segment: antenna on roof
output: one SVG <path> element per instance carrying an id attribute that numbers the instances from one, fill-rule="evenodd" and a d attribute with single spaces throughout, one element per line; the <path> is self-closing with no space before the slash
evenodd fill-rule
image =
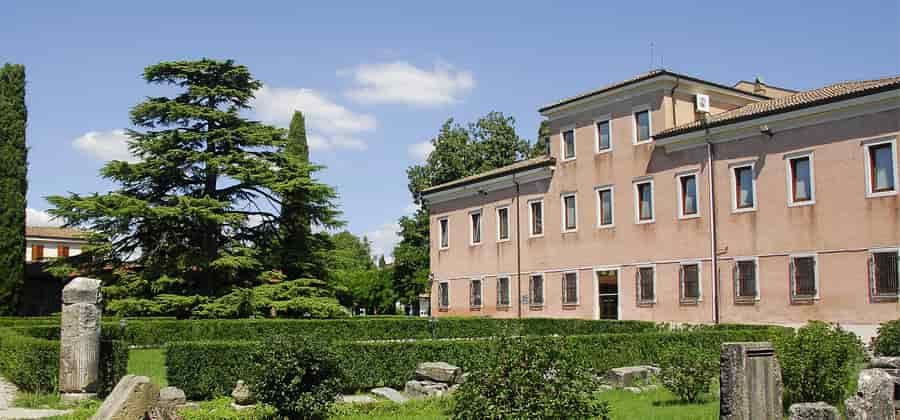
<path id="1" fill-rule="evenodd" d="M 652 40 L 650 43 L 650 70 L 652 70 L 654 65 L 653 66 L 654 59 L 653 52 L 654 54 L 653 48 L 654 46 Z"/>

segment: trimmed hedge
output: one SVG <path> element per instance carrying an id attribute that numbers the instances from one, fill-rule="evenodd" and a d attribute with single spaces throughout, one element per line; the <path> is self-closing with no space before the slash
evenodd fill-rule
<path id="1" fill-rule="evenodd" d="M 36 392 L 55 392 L 58 387 L 60 341 L 50 340 L 22 335 L 16 330 L 8 328 L 0 328 L 0 375 L 15 384 L 23 391 Z M 126 342 L 119 340 L 101 340 L 99 373 L 100 379 L 98 394 L 102 397 L 108 394 L 120 379 L 126 374 L 129 350 Z"/>
<path id="2" fill-rule="evenodd" d="M 417 364 L 426 361 L 443 361 L 460 366 L 467 370 L 481 367 L 488 359 L 483 355 L 491 349 L 489 339 L 471 339 L 467 340 L 424 340 L 405 342 L 333 342 L 333 350 L 338 353 L 347 375 L 342 390 L 348 392 L 382 386 L 401 386 L 410 379 Z M 767 328 L 737 329 L 718 331 L 692 331 L 581 335 L 564 337 L 570 352 L 585 367 L 602 372 L 614 367 L 655 363 L 663 348 L 675 343 L 710 348 L 719 348 L 723 342 L 771 340 L 786 330 L 776 327 Z M 238 379 L 249 378 L 253 367 L 249 358 L 257 342 L 178 342 L 167 345 L 166 362 L 169 383 L 184 390 L 190 399 L 205 399 L 228 394 Z M 547 337 L 530 337 L 526 339 L 535 342 L 547 341 Z"/>
<path id="3" fill-rule="evenodd" d="M 130 345 L 143 346 L 162 346 L 168 343 L 183 341 L 264 341 L 277 336 L 306 336 L 325 341 L 346 340 L 360 341 L 371 340 L 394 340 L 448 338 L 473 338 L 515 335 L 539 336 L 556 334 L 561 335 L 583 335 L 613 333 L 630 333 L 659 331 L 668 327 L 645 321 L 593 321 L 589 320 L 528 318 L 524 319 L 462 318 L 444 318 L 433 322 L 425 318 L 382 318 L 369 317 L 363 318 L 325 320 L 269 319 L 222 320 L 160 320 L 128 319 L 124 333 L 117 322 L 104 322 L 102 327 L 105 338 L 126 340 Z M 59 336 L 59 326 L 42 324 L 29 326 L 20 324 L 15 330 L 32 337 L 52 339 Z"/>

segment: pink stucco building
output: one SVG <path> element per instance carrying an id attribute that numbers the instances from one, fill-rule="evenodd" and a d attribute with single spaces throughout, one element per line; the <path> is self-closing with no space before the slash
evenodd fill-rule
<path id="1" fill-rule="evenodd" d="M 540 108 L 551 129 L 548 155 L 424 190 L 431 214 L 431 309 L 438 316 L 544 317 L 610 318 L 699 323 L 721 322 L 799 324 L 812 319 L 832 321 L 863 329 L 900 316 L 898 293 L 898 249 L 900 245 L 900 203 L 897 160 L 900 129 L 900 77 L 841 83 L 802 93 L 750 81 L 727 86 L 666 70 L 657 70 Z"/>

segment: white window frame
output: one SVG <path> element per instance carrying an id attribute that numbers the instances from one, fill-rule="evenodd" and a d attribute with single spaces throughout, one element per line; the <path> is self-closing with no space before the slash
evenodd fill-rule
<path id="1" fill-rule="evenodd" d="M 814 162 L 812 151 L 793 153 L 784 155 L 786 170 L 787 196 L 787 202 L 789 207 L 796 207 L 814 205 L 816 200 L 816 188 Z M 794 178 L 792 161 L 803 158 L 808 158 L 809 163 L 810 181 L 810 199 L 803 201 L 794 201 Z"/>
<path id="2" fill-rule="evenodd" d="M 469 296 L 469 307 L 479 309 L 484 306 L 484 277 L 475 277 L 470 279 L 469 280 L 468 288 Z M 472 303 L 472 282 L 477 281 L 479 282 L 479 291 L 480 301 L 477 305 Z"/>
<path id="3" fill-rule="evenodd" d="M 578 209 L 577 192 L 567 192 L 562 194 L 561 195 L 561 221 L 561 233 L 570 233 L 577 232 L 578 228 Z M 574 218 L 575 216 L 574 225 L 575 227 L 570 229 L 566 227 L 566 222 L 567 210 L 565 201 L 567 197 L 572 197 L 574 200 Z"/>
<path id="4" fill-rule="evenodd" d="M 622 311 L 622 273 L 621 266 L 597 266 L 592 268 L 593 278 L 593 294 L 596 300 L 594 306 L 594 320 L 600 320 L 599 281 L 599 272 L 610 271 L 616 271 L 616 286 L 617 308 L 617 319 L 621 319 Z"/>
<path id="5" fill-rule="evenodd" d="M 898 289 L 898 293 L 894 296 L 877 293 L 874 260 L 875 254 L 894 253 L 898 255 L 898 273 L 900 273 L 900 248 L 896 247 L 889 247 L 887 248 L 873 248 L 869 250 L 869 255 L 867 265 L 869 280 L 870 299 L 876 302 L 893 301 L 900 299 L 900 289 Z"/>
<path id="6" fill-rule="evenodd" d="M 439 234 L 439 241 L 438 246 L 439 250 L 444 250 L 449 249 L 450 245 L 449 217 L 444 217 L 438 218 Z M 442 228 L 442 222 L 446 222 L 447 228 L 446 233 Z M 444 239 L 446 239 L 446 246 L 444 246 Z"/>
<path id="7" fill-rule="evenodd" d="M 580 279 L 579 272 L 576 270 L 563 271 L 561 280 L 562 290 L 561 289 L 562 295 L 562 304 L 565 306 L 575 306 L 580 304 Z M 575 274 L 575 302 L 566 302 L 566 276 L 569 274 Z"/>
<path id="8" fill-rule="evenodd" d="M 703 273 L 702 262 L 699 260 L 687 260 L 679 262 L 679 285 L 680 303 L 685 304 L 693 304 L 703 302 Z M 697 267 L 698 297 L 692 298 L 685 297 L 684 289 L 684 283 L 683 266 L 696 265 Z"/>
<path id="9" fill-rule="evenodd" d="M 657 275 L 657 271 L 656 264 L 641 264 L 635 266 L 636 289 L 637 293 L 636 300 L 638 306 L 652 305 L 656 304 L 658 300 Z M 640 271 L 643 268 L 652 268 L 653 276 L 652 280 L 653 290 L 653 299 L 648 301 L 642 299 L 642 293 Z"/>
<path id="10" fill-rule="evenodd" d="M 699 170 L 690 170 L 692 171 L 683 172 L 676 175 L 676 181 L 677 205 L 678 203 L 677 213 L 679 219 L 688 219 L 699 218 L 701 213 L 700 196 Z M 694 176 L 696 198 L 695 196 L 695 202 L 696 212 L 693 214 L 684 214 L 684 209 L 683 194 L 684 196 L 682 179 Z"/>
<path id="11" fill-rule="evenodd" d="M 655 207 L 656 202 L 655 195 L 655 189 L 654 180 L 651 178 L 640 178 L 633 181 L 633 187 L 632 187 L 634 199 L 634 212 L 635 224 L 644 224 L 655 223 L 655 214 L 656 216 Z M 651 202 L 650 204 L 651 218 L 646 220 L 641 220 L 640 215 L 640 195 L 638 186 L 646 183 L 650 183 L 651 192 L 650 196 Z"/>
<path id="12" fill-rule="evenodd" d="M 631 115 L 632 127 L 632 141 L 633 145 L 637 145 L 646 144 L 652 142 L 654 138 L 653 136 L 652 117 L 652 111 L 649 104 L 645 104 L 633 107 Z M 648 140 L 638 141 L 638 125 L 636 116 L 638 113 L 646 111 L 648 116 L 648 131 L 649 135 Z"/>
<path id="13" fill-rule="evenodd" d="M 512 305 L 511 296 L 511 276 L 507 275 L 498 275 L 497 278 L 496 286 L 497 300 L 496 304 L 498 308 L 507 308 Z M 507 287 L 506 292 L 507 303 L 505 304 L 500 303 L 500 283 L 501 279 L 506 279 L 507 283 Z"/>
<path id="14" fill-rule="evenodd" d="M 469 212 L 468 215 L 469 220 L 470 246 L 477 246 L 482 244 L 484 240 L 483 221 L 483 213 L 481 209 L 477 209 Z M 478 242 L 475 242 L 475 234 L 473 218 L 476 214 L 480 216 L 478 217 L 479 223 L 479 231 L 480 237 Z"/>
<path id="15" fill-rule="evenodd" d="M 735 299 L 740 302 L 757 302 L 761 300 L 760 289 L 760 270 L 758 257 L 736 257 L 733 259 L 734 265 L 732 272 L 732 279 Z M 739 295 L 740 285 L 739 283 L 740 279 L 738 262 L 747 262 L 749 261 L 754 263 L 754 282 L 755 296 L 743 296 Z"/>
<path id="16" fill-rule="evenodd" d="M 863 155 L 865 162 L 865 166 L 866 198 L 874 198 L 897 195 L 900 188 L 900 175 L 898 175 L 898 159 L 897 142 L 896 137 L 881 137 L 883 138 L 874 139 L 863 142 L 864 151 Z M 871 147 L 891 143 L 894 183 L 894 189 L 889 191 L 873 192 L 871 158 Z"/>
<path id="17" fill-rule="evenodd" d="M 572 125 L 561 128 L 559 133 L 560 139 L 561 151 L 560 156 L 562 161 L 571 161 L 576 159 L 577 155 L 577 133 L 576 126 Z M 570 158 L 566 156 L 566 143 L 564 133 L 570 131 L 573 133 L 573 154 Z"/>
<path id="18" fill-rule="evenodd" d="M 596 225 L 598 229 L 607 229 L 615 227 L 615 191 L 614 185 L 605 185 L 596 187 L 595 188 L 595 197 L 597 210 L 596 213 Z M 607 224 L 602 224 L 602 202 L 600 198 L 600 193 L 606 191 L 610 191 L 610 211 L 611 209 L 610 219 L 611 223 Z"/>
<path id="19" fill-rule="evenodd" d="M 527 200 L 529 220 L 529 225 L 528 229 L 530 238 L 534 238 L 543 237 L 546 230 L 546 213 L 543 199 Z M 534 233 L 534 215 L 532 209 L 532 205 L 536 203 L 540 204 L 541 212 L 542 224 L 540 233 Z"/>
<path id="20" fill-rule="evenodd" d="M 451 300 L 450 286 L 449 281 L 438 281 L 439 288 L 438 299 L 439 300 L 438 305 L 439 309 L 446 309 L 450 308 Z M 446 304 L 442 301 L 442 297 L 441 288 L 442 285 L 445 285 L 447 292 L 447 300 Z"/>
<path id="21" fill-rule="evenodd" d="M 546 274 L 542 272 L 538 272 L 529 274 L 528 281 L 528 294 L 529 300 L 528 305 L 531 307 L 543 307 L 546 303 Z M 542 281 L 541 284 L 541 290 L 542 302 L 538 304 L 535 304 L 533 299 L 532 292 L 532 281 L 534 277 L 540 277 Z"/>
<path id="22" fill-rule="evenodd" d="M 756 161 L 743 161 L 729 164 L 730 179 L 731 187 L 731 205 L 732 213 L 740 213 L 756 211 L 759 203 L 759 193 L 757 185 Z M 737 178 L 735 170 L 741 168 L 750 166 L 753 195 L 753 204 L 751 207 L 741 208 L 738 207 L 738 203 Z"/>
<path id="23" fill-rule="evenodd" d="M 607 114 L 593 120 L 593 124 L 595 136 L 594 146 L 595 154 L 603 154 L 608 153 L 612 151 L 614 147 L 613 134 L 613 126 L 612 119 L 610 114 Z M 609 128 L 609 147 L 605 149 L 600 149 L 599 144 L 600 138 L 600 134 L 598 124 L 606 122 Z"/>
<path id="24" fill-rule="evenodd" d="M 507 242 L 511 240 L 512 233 L 510 220 L 511 216 L 510 211 L 510 205 L 501 205 L 496 208 L 495 213 L 497 224 L 496 222 L 497 227 L 496 231 L 497 235 L 497 243 Z M 506 209 L 507 218 L 506 222 L 507 226 L 507 238 L 501 238 L 501 224 L 500 211 Z"/>
<path id="25" fill-rule="evenodd" d="M 790 293 L 791 301 L 794 302 L 815 301 L 820 299 L 820 280 L 818 255 L 815 253 L 800 253 L 789 255 L 789 269 Z M 812 257 L 814 262 L 814 270 L 813 270 L 815 289 L 816 287 L 815 293 L 812 297 L 806 296 L 800 296 L 796 295 L 796 291 L 794 274 L 794 270 L 790 268 L 794 267 L 794 259 L 799 258 L 805 258 L 807 257 Z"/>

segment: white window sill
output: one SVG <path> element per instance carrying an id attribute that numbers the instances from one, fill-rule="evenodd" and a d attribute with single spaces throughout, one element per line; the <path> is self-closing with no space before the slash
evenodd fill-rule
<path id="1" fill-rule="evenodd" d="M 732 213 L 737 214 L 744 213 L 753 212 L 757 211 L 757 209 L 754 205 L 754 207 L 742 208 L 734 208 L 732 209 Z"/>
<path id="2" fill-rule="evenodd" d="M 542 233 L 540 234 L 535 234 L 529 235 L 529 238 L 541 238 L 545 235 Z"/>
<path id="3" fill-rule="evenodd" d="M 601 225 L 597 226 L 597 229 L 601 230 L 614 229 L 616 225 L 612 224 L 608 224 L 610 225 Z"/>
<path id="4" fill-rule="evenodd" d="M 788 207 L 798 207 L 811 206 L 815 204 L 815 200 L 807 200 L 809 201 L 792 202 L 788 203 Z"/>
<path id="5" fill-rule="evenodd" d="M 868 198 L 878 198 L 885 197 L 894 196 L 898 194 L 897 190 L 896 189 L 892 191 L 876 192 L 874 193 L 868 192 L 866 196 Z"/>
<path id="6" fill-rule="evenodd" d="M 639 220 L 634 223 L 637 224 L 639 225 L 642 224 L 650 224 L 655 223 L 655 218 L 653 219 L 643 220 Z"/>
<path id="7" fill-rule="evenodd" d="M 570 157 L 566 158 L 562 158 L 560 162 L 571 162 L 576 160 L 576 157 Z"/>
<path id="8" fill-rule="evenodd" d="M 566 234 L 577 233 L 577 228 L 575 229 L 564 230 L 561 232 L 564 236 Z"/>
<path id="9" fill-rule="evenodd" d="M 650 139 L 639 141 L 633 141 L 633 145 L 638 146 L 636 145 L 641 145 L 648 144 L 653 142 L 653 138 L 648 138 Z"/>
<path id="10" fill-rule="evenodd" d="M 509 238 L 505 238 L 507 239 L 499 239 L 495 242 L 499 243 L 503 243 L 510 242 L 511 239 Z"/>
<path id="11" fill-rule="evenodd" d="M 612 152 L 612 148 L 606 148 L 608 149 L 597 150 L 595 151 L 595 155 L 602 155 L 607 154 Z"/>
<path id="12" fill-rule="evenodd" d="M 697 214 L 685 215 L 679 215 L 679 219 L 682 220 L 687 220 L 700 218 L 700 214 L 698 212 Z"/>

